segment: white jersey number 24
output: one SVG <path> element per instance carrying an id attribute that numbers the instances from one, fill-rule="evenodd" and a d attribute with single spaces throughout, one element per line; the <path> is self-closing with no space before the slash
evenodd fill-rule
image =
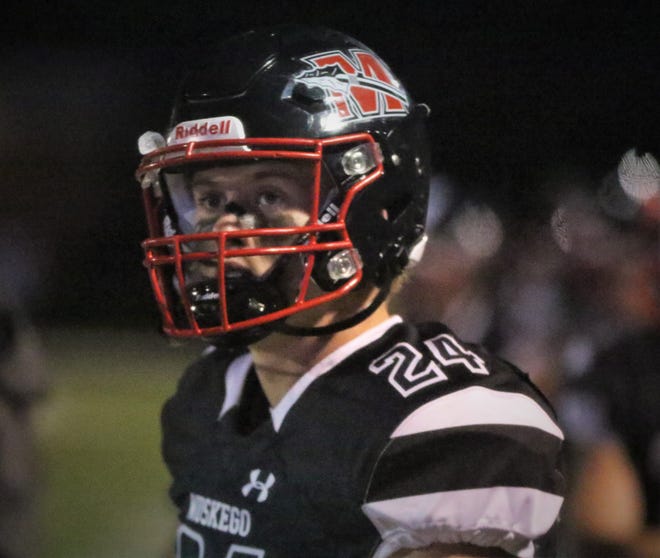
<path id="1" fill-rule="evenodd" d="M 433 384 L 449 379 L 442 369 L 455 366 L 462 366 L 473 374 L 488 375 L 488 370 L 483 359 L 463 346 L 452 336 L 448 334 L 442 334 L 424 342 L 431 352 L 433 359 L 427 358 L 413 346 L 407 343 L 399 343 L 370 363 L 369 370 L 376 375 L 388 371 L 388 381 L 402 396 L 406 397 Z"/>

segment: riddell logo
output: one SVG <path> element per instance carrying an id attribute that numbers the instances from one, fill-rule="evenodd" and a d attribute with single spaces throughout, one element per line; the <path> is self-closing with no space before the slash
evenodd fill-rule
<path id="1" fill-rule="evenodd" d="M 196 123 L 191 126 L 180 125 L 175 128 L 175 139 L 178 140 L 187 138 L 191 136 L 222 135 L 228 135 L 231 125 L 231 120 L 223 120 L 218 124 L 209 124 L 206 122 L 203 124 Z"/>
<path id="2" fill-rule="evenodd" d="M 242 123 L 238 118 L 230 116 L 219 117 L 182 122 L 178 124 L 173 128 L 168 137 L 168 145 L 178 144 L 193 141 L 206 141 L 213 140 L 245 138 L 244 129 Z"/>
<path id="3" fill-rule="evenodd" d="M 302 60 L 312 67 L 296 75 L 295 80 L 303 83 L 308 87 L 319 87 L 326 93 L 326 100 L 333 108 L 340 120 L 361 120 L 384 116 L 405 115 L 409 112 L 408 98 L 402 86 L 391 73 L 385 64 L 372 53 L 359 49 L 353 49 L 348 52 L 338 51 L 326 52 L 309 56 Z"/>

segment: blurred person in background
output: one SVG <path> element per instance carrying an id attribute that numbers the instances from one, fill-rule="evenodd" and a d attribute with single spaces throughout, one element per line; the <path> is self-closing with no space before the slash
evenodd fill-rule
<path id="1" fill-rule="evenodd" d="M 525 371 L 551 401 L 561 387 L 561 347 L 565 337 L 569 315 L 565 310 L 561 280 L 563 269 L 562 253 L 553 240 L 549 227 L 540 227 L 536 224 L 516 223 L 521 232 L 514 237 L 505 234 L 507 228 L 502 217 L 478 196 L 459 194 L 461 189 L 446 177 L 439 175 L 432 178 L 427 223 L 429 239 L 424 258 L 405 281 L 400 294 L 394 301 L 394 308 L 408 318 L 418 321 L 431 320 L 438 317 L 464 339 L 483 344 Z"/>
<path id="2" fill-rule="evenodd" d="M 575 478 L 571 492 L 569 518 L 573 531 L 573 552 L 579 557 L 596 558 L 605 556 L 639 558 L 660 557 L 660 246 L 658 236 L 660 217 L 660 169 L 652 156 L 631 151 L 624 156 L 618 169 L 617 184 L 628 198 L 609 195 L 609 203 L 616 197 L 618 208 L 627 207 L 627 219 L 619 222 L 618 228 L 605 218 L 596 228 L 601 234 L 591 235 L 588 250 L 592 252 L 587 268 L 597 269 L 598 282 L 587 280 L 580 291 L 582 300 L 590 299 L 609 315 L 609 327 L 594 327 L 593 355 L 582 361 L 581 366 L 573 370 L 559 404 L 560 415 L 573 449 Z M 631 201 L 637 206 L 634 212 L 628 211 Z M 585 266 L 577 266 L 573 272 L 586 271 Z"/>
<path id="3" fill-rule="evenodd" d="M 561 355 L 569 326 L 570 316 L 566 309 L 565 294 L 561 285 L 563 266 L 562 255 L 552 240 L 548 227 L 541 227 L 533 223 L 521 226 L 521 231 L 516 238 L 509 239 L 504 249 L 505 253 L 499 263 L 501 267 L 500 280 L 496 286 L 496 304 L 493 325 L 488 341 L 491 348 L 527 372 L 553 403 L 561 390 L 563 379 Z"/>
<path id="4" fill-rule="evenodd" d="M 496 300 L 495 292 L 498 273 L 502 270 L 497 261 L 503 240 L 502 224 L 493 209 L 475 197 L 459 196 L 460 188 L 448 177 L 437 175 L 431 178 L 428 213 L 425 226 L 429 236 L 424 257 L 411 274 L 405 278 L 401 290 L 393 301 L 393 309 L 411 320 L 422 322 L 439 319 L 450 326 L 461 338 L 484 344 L 494 327 Z"/>
<path id="5" fill-rule="evenodd" d="M 7 302 L 7 298 L 0 297 L 0 558 L 25 558 L 37 556 L 39 537 L 37 498 L 40 488 L 38 467 L 33 426 L 34 404 L 43 397 L 47 388 L 46 370 L 37 335 L 21 311 L 15 308 L 15 303 Z"/>

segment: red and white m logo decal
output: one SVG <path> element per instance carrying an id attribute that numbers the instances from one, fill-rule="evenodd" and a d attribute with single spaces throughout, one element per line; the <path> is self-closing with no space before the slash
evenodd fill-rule
<path id="1" fill-rule="evenodd" d="M 406 115 L 410 109 L 406 92 L 382 61 L 370 52 L 358 49 L 354 49 L 348 52 L 340 51 L 325 52 L 309 56 L 303 59 L 311 68 L 295 76 L 296 81 L 302 82 L 309 87 L 319 87 L 326 92 L 326 100 L 334 109 L 341 120 L 353 120 L 394 115 Z"/>

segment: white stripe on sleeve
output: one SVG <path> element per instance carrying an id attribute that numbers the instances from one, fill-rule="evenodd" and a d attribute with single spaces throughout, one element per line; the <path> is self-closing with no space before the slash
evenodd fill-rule
<path id="1" fill-rule="evenodd" d="M 459 490 L 405 497 L 368 503 L 362 506 L 363 511 L 378 530 L 383 541 L 373 558 L 385 558 L 402 548 L 421 548 L 434 543 L 456 544 L 467 543 L 484 547 L 499 547 L 521 558 L 531 558 L 535 554 L 532 540 L 549 531 L 556 519 L 563 501 L 562 497 L 530 488 L 499 487 Z"/>
<path id="2" fill-rule="evenodd" d="M 523 394 L 499 391 L 477 386 L 473 386 L 436 399 L 422 406 L 409 415 L 393 432 L 391 438 L 447 428 L 486 424 L 528 426 L 540 429 L 563 440 L 563 433 L 543 408 L 533 400 Z"/>

